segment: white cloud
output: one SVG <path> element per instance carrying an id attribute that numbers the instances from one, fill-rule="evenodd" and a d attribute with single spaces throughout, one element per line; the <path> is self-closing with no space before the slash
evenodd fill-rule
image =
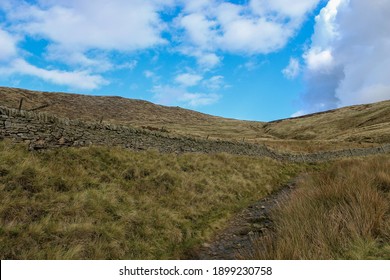
<path id="1" fill-rule="evenodd" d="M 73 67 L 78 67 L 84 69 L 88 69 L 92 71 L 99 72 L 103 72 L 111 70 L 115 68 L 114 64 L 103 54 L 97 54 L 90 56 L 80 51 L 64 49 L 57 45 L 51 45 L 47 47 L 47 52 L 44 57 L 49 61 L 54 62 L 60 62 L 69 65 Z"/>
<path id="2" fill-rule="evenodd" d="M 144 72 L 144 76 L 147 78 L 153 78 L 155 75 L 155 73 L 149 70 L 145 70 Z"/>
<path id="3" fill-rule="evenodd" d="M 286 44 L 287 40 L 292 34 L 292 30 L 284 27 L 280 24 L 263 19 L 265 18 L 253 19 L 239 18 L 239 19 L 231 22 L 226 25 L 223 35 L 218 38 L 219 48 L 223 50 L 235 53 L 250 53 L 248 54 L 261 53 L 266 54 L 282 48 Z"/>
<path id="4" fill-rule="evenodd" d="M 300 18 L 309 11 L 314 9 L 317 5 L 319 1 L 317 0 L 295 0 L 292 5 L 291 0 L 274 0 L 270 1 L 258 0 L 250 0 L 250 5 L 254 12 L 261 15 L 266 16 L 270 14 L 275 13 L 279 14 L 282 16 L 294 18 Z"/>
<path id="5" fill-rule="evenodd" d="M 221 58 L 216 55 L 212 53 L 204 53 L 206 54 L 201 54 L 197 57 L 198 59 L 198 63 L 203 67 L 207 69 L 216 67 L 221 62 Z"/>
<path id="6" fill-rule="evenodd" d="M 184 12 L 175 22 L 176 31 L 180 34 L 178 37 L 181 42 L 181 46 L 180 50 L 184 53 L 196 57 L 201 65 L 202 54 L 217 54 L 213 57 L 209 57 L 214 60 L 210 65 L 216 65 L 219 63 L 218 52 L 223 51 L 237 54 L 265 54 L 276 51 L 284 47 L 290 38 L 294 35 L 296 31 L 301 25 L 307 13 L 311 11 L 316 7 L 320 0 L 304 0 L 294 1 L 293 5 L 286 0 L 267 1 L 259 0 L 257 1 L 253 0 L 245 4 L 235 4 L 225 1 L 220 1 L 212 0 L 210 1 L 195 1 L 183 1 L 185 4 Z"/>
<path id="7" fill-rule="evenodd" d="M 13 37 L 7 32 L 1 29 L 0 30 L 0 61 L 5 61 L 10 59 L 16 56 L 17 52 L 16 43 L 16 39 Z"/>
<path id="8" fill-rule="evenodd" d="M 212 77 L 204 81 L 203 84 L 206 88 L 213 90 L 218 90 L 225 86 L 224 79 L 224 77 L 220 75 L 215 75 L 217 76 L 212 76 Z"/>
<path id="9" fill-rule="evenodd" d="M 186 36 L 185 40 L 190 43 L 203 50 L 213 49 L 213 41 L 217 36 L 217 32 L 213 29 L 216 28 L 217 22 L 208 19 L 205 14 L 197 13 L 193 13 L 188 15 L 177 18 L 177 25 L 182 28 L 186 31 L 185 36 Z"/>
<path id="10" fill-rule="evenodd" d="M 326 6 L 321 10 L 319 15 L 316 16 L 315 21 L 316 21 L 314 34 L 311 39 L 311 46 L 309 50 L 303 56 L 306 62 L 308 68 L 312 71 L 329 71 L 334 66 L 333 55 L 333 45 L 335 41 L 339 38 L 339 34 L 337 30 L 337 24 L 336 22 L 338 11 L 343 0 L 330 0 Z"/>
<path id="11" fill-rule="evenodd" d="M 197 12 L 202 11 L 208 8 L 214 4 L 213 1 L 207 0 L 200 0 L 192 1 L 184 0 L 180 0 L 184 6 L 185 11 L 188 12 Z"/>
<path id="12" fill-rule="evenodd" d="M 161 76 L 160 76 L 153 71 L 149 70 L 145 70 L 143 73 L 143 74 L 146 78 L 151 80 L 153 84 L 154 83 L 157 83 L 161 78 Z"/>
<path id="13" fill-rule="evenodd" d="M 208 93 L 190 92 L 186 89 L 181 87 L 172 87 L 168 85 L 159 85 L 153 87 L 152 91 L 154 94 L 153 99 L 158 103 L 164 105 L 181 105 L 193 107 L 210 105 L 216 103 L 220 99 L 220 95 L 213 93 Z"/>
<path id="14" fill-rule="evenodd" d="M 357 104 L 373 102 L 390 99 L 390 58 L 389 54 L 390 46 L 390 32 L 388 16 L 390 12 L 390 1 L 373 1 L 369 2 L 362 0 L 330 0 L 316 18 L 315 32 L 312 37 L 312 42 L 309 50 L 305 53 L 304 58 L 306 62 L 305 74 L 306 78 L 306 91 L 303 97 L 303 109 L 307 112 Z"/>
<path id="15" fill-rule="evenodd" d="M 327 49 L 328 50 L 321 50 L 318 48 L 313 47 L 308 51 L 303 56 L 306 62 L 306 64 L 309 70 L 314 71 L 326 71 L 330 70 L 333 66 L 334 65 L 334 61 L 333 56 L 331 50 Z"/>
<path id="16" fill-rule="evenodd" d="M 123 69 L 134 70 L 138 64 L 138 61 L 136 60 L 130 60 L 132 61 L 121 63 L 123 64 L 119 64 L 115 66 L 115 69 Z"/>
<path id="17" fill-rule="evenodd" d="M 65 52 L 60 52 L 56 51 L 56 56 L 52 51 L 45 57 L 50 60 L 58 62 L 59 61 L 69 65 L 83 69 L 88 71 L 99 72 L 103 72 L 126 69 L 127 70 L 134 70 L 138 64 L 138 60 L 130 59 L 125 62 L 119 62 L 115 63 L 103 54 L 96 54 L 90 57 L 80 52 L 73 52 L 69 53 Z"/>
<path id="18" fill-rule="evenodd" d="M 254 58 L 250 58 L 248 61 L 240 65 L 239 68 L 244 68 L 248 71 L 253 71 L 264 65 L 268 64 L 269 62 L 268 60 L 264 60 L 260 61 Z"/>
<path id="19" fill-rule="evenodd" d="M 185 74 L 180 74 L 175 77 L 175 82 L 185 87 L 191 87 L 196 85 L 204 78 L 201 76 L 196 74 L 184 73 Z"/>
<path id="20" fill-rule="evenodd" d="M 344 7 L 348 4 L 349 0 L 329 0 L 327 5 L 321 9 L 320 13 L 315 18 L 314 34 L 311 39 L 312 41 L 312 47 L 319 48 L 322 50 L 326 49 L 331 48 L 335 40 L 339 37 L 339 33 L 337 23 L 337 19 L 338 11 Z"/>
<path id="21" fill-rule="evenodd" d="M 359 91 L 355 92 L 353 96 L 352 97 L 355 102 L 353 103 L 368 103 L 377 102 L 390 99 L 390 84 L 373 84 L 361 88 Z"/>
<path id="22" fill-rule="evenodd" d="M 134 51 L 153 47 L 167 43 L 160 34 L 168 27 L 160 18 L 160 12 L 168 5 L 172 5 L 174 1 L 168 0 L 149 0 L 145 1 L 137 0 L 130 1 L 118 0 L 108 2 L 103 0 L 92 1 L 82 0 L 39 0 L 34 2 L 3 0 L 0 4 L 0 9 L 2 9 L 7 27 L 13 33 L 8 33 L 0 29 L 0 60 L 9 59 L 3 69 L 9 69 L 14 73 L 36 76 L 54 83 L 84 89 L 97 89 L 108 82 L 99 73 L 110 71 L 127 69 L 132 70 L 136 67 L 138 62 L 133 59 L 128 59 L 123 62 L 114 61 L 111 57 L 114 51 L 121 53 L 122 57 Z M 17 56 L 17 52 L 25 56 L 30 54 L 31 50 L 25 49 L 18 51 L 16 47 L 16 37 L 21 40 L 25 38 L 42 39 L 47 45 L 40 59 L 53 65 L 59 62 L 70 67 L 70 71 L 49 70 L 35 66 L 26 62 L 24 58 Z M 38 56 L 41 54 L 33 53 Z"/>
<path id="23" fill-rule="evenodd" d="M 0 6 L 3 10 L 10 30 L 19 36 L 45 40 L 48 44 L 42 58 L 53 62 L 58 62 L 89 72 L 103 72 L 121 69 L 134 69 L 137 63 L 133 60 L 120 64 L 114 63 L 110 58 L 110 53 L 115 51 L 127 54 L 139 50 L 150 48 L 167 43 L 161 34 L 168 27 L 160 18 L 160 12 L 168 5 L 172 5 L 174 1 L 168 0 L 134 0 L 130 1 L 122 0 L 116 0 L 108 2 L 104 0 L 91 1 L 87 0 L 42 0 L 34 2 L 3 0 Z M 11 41 L 3 39 L 4 35 L 1 31 L 0 36 L 1 41 Z M 0 48 L 5 49 L 6 45 L 2 42 Z M 8 52 L 12 51 L 9 45 Z"/>
<path id="24" fill-rule="evenodd" d="M 290 61 L 288 66 L 282 70 L 283 75 L 287 78 L 289 79 L 293 79 L 297 77 L 299 75 L 300 71 L 300 64 L 298 59 L 294 58 L 290 58 Z"/>
<path id="25" fill-rule="evenodd" d="M 109 2 L 102 0 L 91 1 L 87 0 L 60 0 L 58 1 L 40 1 L 40 4 L 34 5 L 32 4 L 16 5 L 8 10 L 8 14 L 14 21 L 18 20 L 18 28 L 29 35 L 36 36 L 52 41 L 63 49 L 78 50 L 87 50 L 93 48 L 109 50 L 131 51 L 148 48 L 166 42 L 161 36 L 161 32 L 166 28 L 164 24 L 161 20 L 158 12 L 159 6 L 152 1 L 134 0 L 131 1 L 119 0 Z"/>
<path id="26" fill-rule="evenodd" d="M 13 74 L 20 74 L 32 76 L 55 84 L 69 86 L 74 88 L 81 89 L 92 90 L 100 87 L 108 82 L 98 75 L 92 75 L 85 71 L 74 71 L 70 72 L 55 70 L 49 70 L 36 67 L 21 59 L 16 59 L 11 63 L 9 67 L 1 70 L 2 73 Z"/>
<path id="27" fill-rule="evenodd" d="M 302 110 L 301 110 L 299 111 L 298 111 L 292 114 L 290 117 L 295 118 L 293 117 L 298 117 L 302 116 L 306 114 L 306 112 Z"/>

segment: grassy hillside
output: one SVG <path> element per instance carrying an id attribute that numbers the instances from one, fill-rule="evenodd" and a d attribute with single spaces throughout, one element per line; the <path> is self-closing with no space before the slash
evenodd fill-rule
<path id="1" fill-rule="evenodd" d="M 72 119 L 77 118 L 92 121 L 100 121 L 117 124 L 121 124 L 150 129 L 159 129 L 175 134 L 214 139 L 237 140 L 265 144 L 276 149 L 292 151 L 307 152 L 357 147 L 365 147 L 377 144 L 390 142 L 390 101 L 364 105 L 353 106 L 297 118 L 281 120 L 267 123 L 244 121 L 222 118 L 176 107 L 169 107 L 157 105 L 146 101 L 110 96 L 94 96 L 74 94 L 39 92 L 22 89 L 0 87 L 0 105 L 18 109 L 21 98 L 24 100 L 22 108 L 26 110 L 34 110 Z"/>
<path id="2" fill-rule="evenodd" d="M 58 116 L 72 119 L 77 118 L 90 121 L 98 121 L 102 120 L 109 123 L 128 125 L 138 127 L 148 127 L 167 130 L 173 134 L 189 135 L 202 137 L 232 139 L 253 138 L 257 132 L 256 127 L 252 127 L 252 122 L 247 122 L 217 117 L 177 107 L 170 107 L 157 105 L 143 100 L 129 99 L 113 96 L 95 96 L 75 94 L 40 92 L 14 88 L 8 88 L 0 87 L 0 105 L 6 106 L 10 108 L 18 108 L 20 103 L 20 99 L 23 98 L 23 103 L 22 108 L 26 110 L 30 110 L 44 106 L 47 106 L 36 111 L 45 112 Z M 263 123 L 256 123 L 258 127 Z"/>
<path id="3" fill-rule="evenodd" d="M 339 140 L 351 142 L 372 142 L 381 143 L 390 142 L 390 100 L 378 103 L 354 106 L 347 107 L 336 110 L 295 118 L 271 122 L 266 125 L 266 132 L 269 134 L 281 139 L 314 140 Z"/>
<path id="4" fill-rule="evenodd" d="M 276 162 L 271 160 L 221 154 L 213 155 L 191 154 L 160 154 L 156 152 L 134 152 L 117 148 L 93 147 L 50 150 L 39 153 L 28 152 L 26 146 L 0 140 L 0 259 L 178 259 L 191 247 L 204 241 L 224 224 L 231 214 L 269 193 L 306 167 Z"/>

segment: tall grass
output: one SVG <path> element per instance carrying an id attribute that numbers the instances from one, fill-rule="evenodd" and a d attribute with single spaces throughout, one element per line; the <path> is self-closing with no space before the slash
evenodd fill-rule
<path id="1" fill-rule="evenodd" d="M 269 233 L 255 241 L 254 249 L 244 257 L 268 259 L 390 259 L 390 157 L 386 156 L 357 160 L 345 160 L 336 163 L 327 170 L 304 177 L 299 184 L 299 188 L 290 199 L 281 204 L 273 213 L 273 218 L 275 225 L 275 231 Z"/>
<path id="2" fill-rule="evenodd" d="M 191 154 L 160 154 L 154 151 L 136 152 L 118 148 L 96 147 L 50 150 L 37 153 L 28 152 L 26 146 L 0 140 L 0 259 L 179 259 L 190 248 L 209 238 L 234 212 L 269 193 L 300 171 L 302 166 L 280 163 L 267 159 L 259 159 L 221 154 L 213 155 Z"/>

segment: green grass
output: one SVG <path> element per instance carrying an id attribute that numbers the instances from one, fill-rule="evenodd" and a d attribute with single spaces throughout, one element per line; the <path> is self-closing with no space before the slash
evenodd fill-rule
<path id="1" fill-rule="evenodd" d="M 5 141 L 0 142 L 0 259 L 179 259 L 192 247 L 205 241 L 227 221 L 231 215 L 252 202 L 266 195 L 307 167 L 302 165 L 286 164 L 270 160 L 221 154 L 213 155 L 191 154 L 160 154 L 154 151 L 136 152 L 118 148 L 96 147 L 49 150 L 38 153 L 28 152 L 26 146 Z"/>
<path id="2" fill-rule="evenodd" d="M 269 259 L 390 259 L 390 156 L 376 156 L 363 159 L 345 160 L 334 163 L 328 169 L 303 177 L 296 192 L 276 209 L 272 215 L 275 225 L 275 231 L 269 233 L 255 241 L 254 250 L 244 253 L 244 258 Z"/>

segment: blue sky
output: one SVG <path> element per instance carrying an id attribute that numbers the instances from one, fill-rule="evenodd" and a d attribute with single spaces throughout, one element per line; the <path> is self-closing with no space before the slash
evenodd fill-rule
<path id="1" fill-rule="evenodd" d="M 67 0 L 1 0 L 0 5 L 0 85 L 46 91 L 57 91 L 81 93 L 96 95 L 117 95 L 125 97 L 148 100 L 158 104 L 183 107 L 214 115 L 240 119 L 267 121 L 350 105 L 390 99 L 389 57 L 390 37 L 388 14 L 390 6 L 386 1 L 340 0 L 323 1 L 319 0 L 244 0 L 240 1 L 214 0 L 115 0 L 111 1 Z"/>

